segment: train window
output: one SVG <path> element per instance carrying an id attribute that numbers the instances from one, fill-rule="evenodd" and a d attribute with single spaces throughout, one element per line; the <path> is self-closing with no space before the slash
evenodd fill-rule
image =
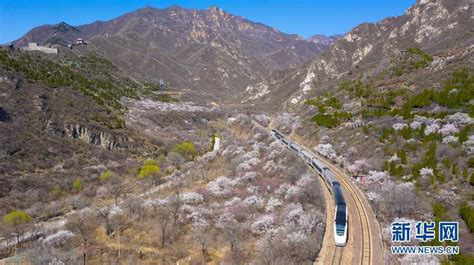
<path id="1" fill-rule="evenodd" d="M 344 235 L 345 227 L 346 224 L 344 223 L 337 223 L 336 221 L 336 233 L 338 236 L 342 236 Z"/>
<path id="2" fill-rule="evenodd" d="M 346 221 L 346 209 L 345 205 L 339 205 L 337 206 L 336 219 L 336 223 L 345 223 Z"/>

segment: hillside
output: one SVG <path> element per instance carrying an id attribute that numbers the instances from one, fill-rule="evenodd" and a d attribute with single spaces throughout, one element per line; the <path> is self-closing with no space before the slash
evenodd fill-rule
<path id="1" fill-rule="evenodd" d="M 417 1 L 417 3 L 408 9 L 402 16 L 389 18 L 376 23 L 365 23 L 356 27 L 334 43 L 327 51 L 313 59 L 309 64 L 292 71 L 305 74 L 297 78 L 290 77 L 294 79 L 290 85 L 285 82 L 287 75 L 277 74 L 260 83 L 270 86 L 269 92 L 263 97 L 253 99 L 275 106 L 274 101 L 279 102 L 288 108 L 303 104 L 305 98 L 321 94 L 324 90 L 330 89 L 343 79 L 372 78 L 379 80 L 384 79 L 390 83 L 393 78 L 390 71 L 393 66 L 394 61 L 410 55 L 405 53 L 409 48 L 419 48 L 436 57 L 432 66 L 429 71 L 417 71 L 416 76 L 429 75 L 436 71 L 444 73 L 444 67 L 452 67 L 451 62 L 456 61 L 463 65 L 472 63 L 472 59 L 463 60 L 472 53 L 473 29 L 472 6 L 466 1 Z M 439 82 L 443 79 L 418 78 L 418 80 Z M 289 97 L 275 97 L 283 92 L 293 94 Z M 395 76 L 400 81 L 406 77 Z M 424 82 L 424 86 L 432 85 Z M 407 73 L 412 69 L 406 69 Z"/>

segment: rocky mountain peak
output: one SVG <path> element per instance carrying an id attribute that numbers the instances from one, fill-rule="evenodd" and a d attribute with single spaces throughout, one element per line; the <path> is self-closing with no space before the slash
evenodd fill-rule
<path id="1" fill-rule="evenodd" d="M 322 34 L 316 34 L 314 35 L 309 37 L 308 40 L 319 45 L 323 45 L 328 46 L 332 45 L 335 41 L 342 37 L 342 35 L 335 35 L 329 36 Z"/>

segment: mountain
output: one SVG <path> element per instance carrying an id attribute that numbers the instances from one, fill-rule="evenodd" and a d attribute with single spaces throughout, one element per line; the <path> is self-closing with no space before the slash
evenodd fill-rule
<path id="1" fill-rule="evenodd" d="M 322 46 L 324 47 L 325 46 L 329 47 L 330 46 L 336 41 L 342 37 L 342 35 L 336 35 L 328 36 L 321 34 L 315 34 L 317 35 L 310 36 L 307 40 Z"/>
<path id="2" fill-rule="evenodd" d="M 216 7 L 211 7 L 207 10 L 194 10 L 173 6 L 166 9 L 146 7 L 108 21 L 100 21 L 85 25 L 74 27 L 65 23 L 41 26 L 33 29 L 13 44 L 24 47 L 29 41 L 47 45 L 72 43 L 76 38 L 82 37 L 90 44 L 86 47 L 77 48 L 95 50 L 129 74 L 155 82 L 162 78 L 172 86 L 187 90 L 198 91 L 206 98 L 223 99 L 236 97 L 249 84 L 264 80 L 273 71 L 296 67 L 301 65 L 326 49 L 327 45 L 308 41 L 296 35 L 289 35 L 262 24 L 253 22 L 241 17 L 232 15 Z"/>
<path id="3" fill-rule="evenodd" d="M 436 55 L 435 62 L 450 66 L 448 60 L 463 59 L 467 52 L 472 57 L 474 38 L 474 20 L 472 6 L 467 0 L 461 1 L 437 0 L 419 0 L 401 16 L 388 18 L 376 23 L 364 23 L 356 27 L 335 42 L 328 50 L 314 58 L 311 62 L 291 72 L 298 73 L 299 76 L 276 73 L 258 85 L 266 84 L 271 88 L 264 97 L 256 97 L 251 94 L 246 94 L 245 102 L 250 99 L 268 102 L 268 106 L 275 106 L 275 100 L 288 107 L 295 106 L 303 102 L 302 99 L 313 96 L 326 89 L 330 89 L 341 80 L 355 78 L 381 75 L 393 67 L 392 62 L 406 55 L 407 49 L 414 48 L 423 50 L 427 53 Z M 282 94 L 279 90 L 284 90 L 286 95 L 291 94 L 291 97 L 281 98 L 273 96 Z M 291 86 L 281 76 L 292 79 Z M 430 74 L 429 70 L 418 74 Z M 419 79 L 426 84 L 426 80 Z M 286 83 L 282 86 L 278 85 Z"/>

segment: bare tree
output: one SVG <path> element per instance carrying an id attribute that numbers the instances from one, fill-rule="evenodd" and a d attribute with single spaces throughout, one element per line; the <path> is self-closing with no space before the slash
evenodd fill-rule
<path id="1" fill-rule="evenodd" d="M 145 211 L 143 207 L 143 203 L 144 203 L 143 199 L 139 198 L 132 197 L 127 199 L 126 199 L 124 203 L 125 208 L 127 209 L 130 216 L 136 216 L 139 218 L 143 219 L 145 215 Z"/>
<path id="2" fill-rule="evenodd" d="M 234 219 L 232 220 L 227 220 L 218 222 L 217 226 L 222 234 L 221 234 L 224 239 L 226 240 L 229 245 L 231 251 L 235 251 L 238 246 L 240 242 L 246 240 L 244 239 L 248 237 L 248 232 L 249 232 L 248 228 L 244 224 L 240 223 Z"/>
<path id="3" fill-rule="evenodd" d="M 176 230 L 177 222 L 178 222 L 180 209 L 182 205 L 180 194 L 180 191 L 182 187 L 182 182 L 178 182 L 176 185 L 175 192 L 175 196 L 171 199 L 170 204 L 171 210 L 172 208 L 173 225 L 172 230 L 173 228 L 173 234 Z"/>
<path id="4" fill-rule="evenodd" d="M 209 226 L 202 226 L 200 227 L 195 227 L 193 233 L 193 235 L 195 240 L 198 244 L 200 248 L 202 254 L 203 260 L 203 262 L 207 262 L 208 260 L 207 248 L 212 239 L 212 235 L 211 230 Z"/>
<path id="5" fill-rule="evenodd" d="M 385 205 L 385 208 L 390 216 L 407 216 L 413 213 L 416 209 L 417 204 L 418 200 L 416 200 L 416 194 L 409 188 L 403 185 L 392 184 L 384 187 L 383 197 L 383 201 Z"/>
<path id="6" fill-rule="evenodd" d="M 111 216 L 110 219 L 111 224 L 113 227 L 116 234 L 118 247 L 118 259 L 122 258 L 121 257 L 121 250 L 120 233 L 121 229 L 127 224 L 127 217 L 122 211 Z"/>
<path id="7" fill-rule="evenodd" d="M 83 264 L 85 265 L 87 262 L 87 252 L 88 244 L 92 237 L 94 228 L 96 227 L 97 223 L 96 219 L 92 212 L 93 211 L 82 211 L 82 212 L 74 214 L 68 218 L 67 228 L 72 231 L 81 236 L 83 247 Z"/>
<path id="8" fill-rule="evenodd" d="M 153 208 L 153 214 L 157 221 L 161 235 L 161 245 L 162 249 L 165 246 L 167 234 L 167 228 L 170 223 L 172 223 L 173 217 L 173 213 L 172 209 L 169 204 L 165 204 L 154 202 L 151 203 L 151 204 Z"/>
<path id="9" fill-rule="evenodd" d="M 113 176 L 110 180 L 107 186 L 107 189 L 112 196 L 113 196 L 115 204 L 115 206 L 118 206 L 118 202 L 121 197 L 123 198 L 126 197 L 127 192 L 126 191 L 126 187 L 123 181 L 117 176 Z"/>
<path id="10" fill-rule="evenodd" d="M 105 231 L 106 229 L 106 234 L 107 236 L 111 234 L 112 230 L 110 222 L 110 208 L 106 207 L 97 207 L 96 209 L 98 217 L 101 219 L 104 225 Z"/>

